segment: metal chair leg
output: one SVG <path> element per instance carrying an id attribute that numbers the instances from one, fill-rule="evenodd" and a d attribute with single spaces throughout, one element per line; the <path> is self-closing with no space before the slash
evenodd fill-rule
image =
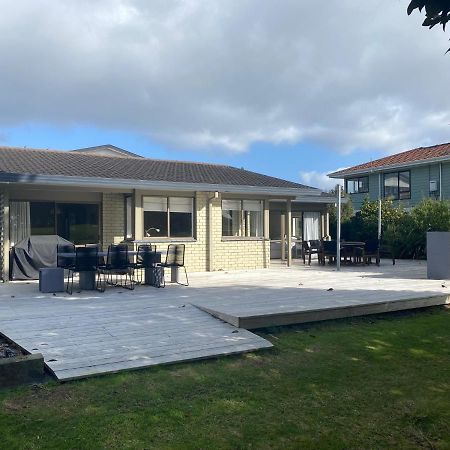
<path id="1" fill-rule="evenodd" d="M 74 294 L 73 293 L 73 271 L 69 271 L 67 286 L 67 293 L 70 295 Z M 70 292 L 69 289 L 69 279 L 71 279 L 70 288 Z"/>

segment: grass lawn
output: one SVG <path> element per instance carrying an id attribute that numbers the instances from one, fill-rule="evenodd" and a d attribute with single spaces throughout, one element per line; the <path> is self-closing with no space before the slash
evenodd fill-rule
<path id="1" fill-rule="evenodd" d="M 7 449 L 85 449 L 118 448 L 216 449 L 323 448 L 342 449 L 415 448 L 450 449 L 450 310 L 442 307 L 415 312 L 328 322 L 313 325 L 266 329 L 260 333 L 275 344 L 274 349 L 257 353 L 112 375 L 59 385 L 53 382 L 44 386 L 0 392 L 0 447 Z"/>

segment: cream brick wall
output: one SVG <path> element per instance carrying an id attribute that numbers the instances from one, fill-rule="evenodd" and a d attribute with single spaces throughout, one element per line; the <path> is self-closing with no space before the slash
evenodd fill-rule
<path id="1" fill-rule="evenodd" d="M 120 193 L 103 193 L 102 198 L 102 226 L 103 230 L 102 237 L 102 245 L 105 250 L 109 244 L 122 242 L 124 238 L 125 217 L 124 204 L 124 195 Z"/>
<path id="2" fill-rule="evenodd" d="M 212 239 L 213 253 L 212 270 L 254 269 L 268 267 L 270 262 L 270 243 L 266 240 L 222 240 L 222 224 L 221 201 L 220 197 L 212 200 Z M 214 193 L 197 192 L 195 198 L 196 211 L 195 222 L 195 229 L 196 233 L 195 240 L 175 240 L 171 242 L 183 243 L 186 247 L 185 264 L 188 272 L 199 272 L 209 270 L 209 232 L 208 228 L 209 220 L 209 198 L 213 197 Z M 109 243 L 122 241 L 124 236 L 124 198 L 122 194 L 103 193 L 103 245 L 105 249 Z M 171 241 L 166 241 L 160 242 L 152 242 L 158 250 L 163 252 L 162 259 Z"/>

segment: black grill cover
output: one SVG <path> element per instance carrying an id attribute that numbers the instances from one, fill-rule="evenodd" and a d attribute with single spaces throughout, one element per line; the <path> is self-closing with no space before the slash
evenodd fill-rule
<path id="1" fill-rule="evenodd" d="M 16 280 L 39 279 L 39 268 L 56 267 L 57 263 L 57 244 L 71 244 L 67 240 L 57 235 L 43 235 L 41 236 L 32 236 L 22 240 L 13 247 L 11 258 L 11 276 L 12 280 Z"/>

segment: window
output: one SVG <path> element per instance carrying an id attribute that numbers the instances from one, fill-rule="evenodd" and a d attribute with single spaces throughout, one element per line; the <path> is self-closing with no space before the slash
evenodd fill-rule
<path id="1" fill-rule="evenodd" d="M 222 235 L 225 236 L 248 237 L 263 237 L 263 201 L 259 200 L 222 200 Z"/>
<path id="2" fill-rule="evenodd" d="M 100 240 L 99 217 L 99 208 L 97 204 L 56 203 L 56 227 L 58 235 L 76 244 L 81 244 L 98 243 Z"/>
<path id="3" fill-rule="evenodd" d="M 19 242 L 19 237 L 23 238 L 28 236 L 45 235 L 58 235 L 76 244 L 98 243 L 100 239 L 100 231 L 99 204 L 77 203 L 33 202 L 11 202 L 12 212 L 10 219 L 11 227 L 15 227 L 20 223 L 20 229 L 14 233 L 14 242 Z"/>
<path id="4" fill-rule="evenodd" d="M 143 198 L 144 222 L 144 235 L 147 237 L 173 237 L 177 238 L 188 237 L 193 237 L 193 198 L 177 197 L 150 197 L 148 196 Z"/>
<path id="5" fill-rule="evenodd" d="M 189 198 L 183 198 L 171 197 L 169 200 L 169 207 L 170 213 L 169 217 L 170 237 L 193 237 L 193 232 L 192 228 L 193 220 L 193 199 Z"/>
<path id="6" fill-rule="evenodd" d="M 303 220 L 301 212 L 298 217 L 293 217 L 292 220 L 292 235 L 297 239 L 302 239 L 303 233 Z"/>
<path id="7" fill-rule="evenodd" d="M 411 199 L 410 184 L 410 171 L 404 171 L 400 172 L 389 173 L 384 175 L 384 198 L 391 198 L 396 200 L 401 199 Z"/>
<path id="8" fill-rule="evenodd" d="M 47 203 L 41 202 L 30 202 L 30 215 L 31 235 L 52 235 L 56 234 L 56 224 L 55 207 L 55 203 L 51 202 Z"/>
<path id="9" fill-rule="evenodd" d="M 133 237 L 133 200 L 131 195 L 127 195 L 126 197 L 125 195 L 125 238 L 128 239 L 132 239 Z"/>
<path id="10" fill-rule="evenodd" d="M 399 198 L 402 199 L 409 199 L 411 198 L 410 191 L 410 173 L 409 171 L 405 171 L 403 172 L 399 172 Z"/>
<path id="11" fill-rule="evenodd" d="M 252 237 L 256 237 L 263 236 L 263 202 L 259 200 L 243 200 L 244 224 L 244 230 L 245 236 Z"/>
<path id="12" fill-rule="evenodd" d="M 358 177 L 360 178 L 356 178 L 348 179 L 346 181 L 346 192 L 350 194 L 361 193 L 368 193 L 369 191 L 369 182 L 368 177 Z"/>
<path id="13" fill-rule="evenodd" d="M 237 200 L 222 200 L 222 236 L 241 236 L 241 201 Z"/>

